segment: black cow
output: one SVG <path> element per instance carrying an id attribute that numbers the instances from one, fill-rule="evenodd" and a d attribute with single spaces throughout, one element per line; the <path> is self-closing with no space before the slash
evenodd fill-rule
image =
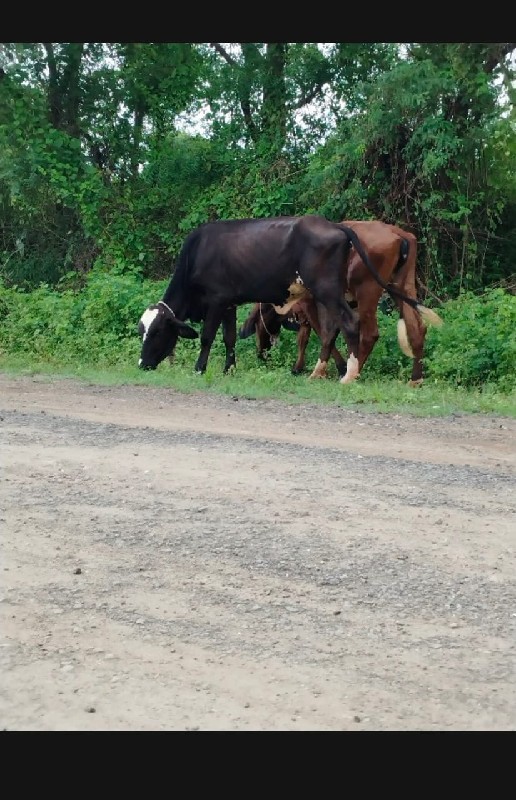
<path id="1" fill-rule="evenodd" d="M 320 362 L 327 362 L 340 329 L 347 342 L 349 354 L 347 365 L 348 375 L 356 374 L 359 337 L 359 324 L 344 296 L 347 265 L 351 242 L 375 278 L 384 286 L 383 281 L 370 261 L 354 231 L 343 223 L 334 223 L 315 215 L 270 218 L 223 220 L 203 224 L 190 233 L 182 248 L 174 274 L 161 300 L 146 310 L 140 319 L 139 328 L 142 344 L 139 367 L 153 370 L 168 356 L 172 356 L 178 337 L 195 338 L 199 334 L 184 321 L 204 322 L 201 335 L 201 350 L 195 366 L 196 372 L 203 373 L 206 369 L 209 354 L 218 326 L 222 324 L 226 355 L 224 373 L 235 365 L 236 309 L 238 305 L 251 302 L 272 303 L 279 313 L 285 314 L 300 298 L 312 296 L 317 304 L 321 331 Z M 423 309 L 413 300 L 409 300 L 419 310 Z"/>

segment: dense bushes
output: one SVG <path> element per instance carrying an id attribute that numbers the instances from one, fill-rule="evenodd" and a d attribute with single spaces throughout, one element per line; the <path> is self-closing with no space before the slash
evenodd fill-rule
<path id="1" fill-rule="evenodd" d="M 0 346 L 2 354 L 22 354 L 51 363 L 71 363 L 75 361 L 103 366 L 135 362 L 139 349 L 137 322 L 144 308 L 161 297 L 168 281 L 143 281 L 136 275 L 121 275 L 92 271 L 82 288 L 57 291 L 44 284 L 32 292 L 0 286 Z M 495 384 L 502 392 L 515 389 L 516 337 L 516 296 L 498 287 L 476 296 L 468 292 L 438 309 L 445 322 L 443 328 L 430 328 L 427 335 L 425 360 L 427 378 L 462 386 L 480 386 L 486 383 Z M 380 337 L 365 367 L 368 376 L 405 378 L 410 373 L 410 361 L 398 348 L 396 334 L 397 314 L 379 314 Z M 294 334 L 284 331 L 269 357 L 269 369 L 289 370 L 295 358 L 296 346 Z M 237 343 L 239 367 L 252 369 L 257 366 L 254 337 Z M 198 341 L 180 340 L 176 357 L 178 366 L 192 367 L 198 348 Z M 315 364 L 319 342 L 313 332 L 307 354 L 307 365 Z M 223 344 L 219 333 L 213 347 L 213 356 L 222 355 Z M 240 307 L 238 319 L 243 320 L 249 307 Z M 340 337 L 337 344 L 344 350 Z"/>
<path id="2" fill-rule="evenodd" d="M 466 386 L 494 383 L 502 390 L 510 390 L 516 387 L 516 296 L 500 288 L 487 291 L 478 297 L 468 292 L 461 295 L 456 299 L 448 301 L 443 308 L 442 313 L 445 324 L 438 332 L 433 328 L 428 333 L 428 358 L 433 377 Z"/>
<path id="3" fill-rule="evenodd" d="M 148 281 L 143 283 L 137 276 L 102 273 L 94 270 L 89 274 L 84 289 L 56 291 L 45 285 L 30 293 L 23 290 L 0 287 L 0 300 L 2 311 L 0 347 L 4 353 L 32 354 L 47 361 L 71 362 L 79 359 L 94 364 L 114 364 L 125 358 L 132 351 L 137 333 L 137 323 L 143 309 L 160 293 L 162 285 Z"/>
<path id="4" fill-rule="evenodd" d="M 63 364 L 77 362 L 101 366 L 135 364 L 140 349 L 136 323 L 146 306 L 160 298 L 168 281 L 142 281 L 138 275 L 106 273 L 93 270 L 81 289 L 54 290 L 45 284 L 31 293 L 0 284 L 0 355 L 26 355 L 27 359 Z M 442 328 L 430 328 L 427 335 L 425 359 L 427 379 L 468 387 L 490 383 L 505 393 L 516 389 L 516 296 L 498 287 L 479 295 L 466 293 L 440 307 L 439 312 L 445 322 Z M 411 362 L 399 349 L 396 335 L 397 313 L 386 314 L 379 312 L 380 337 L 364 369 L 365 377 L 407 379 L 410 374 Z M 267 369 L 288 372 L 294 361 L 296 350 L 296 335 L 283 330 L 279 340 L 270 353 Z M 179 340 L 175 362 L 178 368 L 192 369 L 199 347 L 198 341 Z M 254 337 L 237 342 L 237 358 L 240 369 L 257 369 Z M 319 342 L 313 332 L 307 352 L 307 366 L 315 364 Z M 219 332 L 213 345 L 212 358 L 222 357 L 223 343 Z M 248 306 L 239 308 L 239 321 L 244 320 Z M 337 345 L 345 352 L 340 336 Z"/>

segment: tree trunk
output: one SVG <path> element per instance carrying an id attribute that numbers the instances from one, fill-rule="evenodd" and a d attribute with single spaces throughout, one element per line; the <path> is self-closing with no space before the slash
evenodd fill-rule
<path id="1" fill-rule="evenodd" d="M 267 43 L 263 81 L 262 130 L 266 144 L 270 148 L 271 154 L 276 156 L 281 153 L 286 141 L 287 117 L 287 101 L 285 79 L 285 67 L 287 48 L 287 43 Z"/>
<path id="2" fill-rule="evenodd" d="M 81 67 L 84 49 L 84 43 L 71 43 L 68 47 L 67 62 L 63 72 L 62 85 L 62 92 L 64 96 L 64 122 L 68 133 L 75 138 L 79 138 L 80 134 L 79 111 L 81 98 L 80 85 Z"/>
<path id="3" fill-rule="evenodd" d="M 143 128 L 143 124 L 145 116 L 145 110 L 142 104 L 138 104 L 134 111 L 133 120 L 133 139 L 131 153 L 130 174 L 133 181 L 137 179 L 138 175 L 139 157 Z"/>
<path id="4" fill-rule="evenodd" d="M 53 127 L 59 130 L 64 130 L 77 139 L 80 135 L 79 113 L 80 105 L 80 77 L 82 60 L 84 48 L 84 43 L 71 43 L 63 46 L 65 57 L 65 64 L 61 74 L 60 74 L 53 43 L 42 43 L 47 55 L 47 62 L 49 73 L 47 96 L 48 96 L 49 118 Z"/>

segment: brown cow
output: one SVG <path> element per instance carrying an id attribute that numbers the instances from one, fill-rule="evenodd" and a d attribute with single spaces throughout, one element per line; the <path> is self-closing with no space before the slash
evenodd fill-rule
<path id="1" fill-rule="evenodd" d="M 401 299 L 397 294 L 396 289 L 410 298 L 417 299 L 415 282 L 416 272 L 417 241 L 414 235 L 396 226 L 379 221 L 345 221 L 344 223 L 356 232 L 366 252 L 385 284 L 381 286 L 371 273 L 355 250 L 351 253 L 348 264 L 346 283 L 346 298 L 351 305 L 355 302 L 360 325 L 358 357 L 355 367 L 346 371 L 346 362 L 334 345 L 331 352 L 336 364 L 342 383 L 349 383 L 359 375 L 379 336 L 376 313 L 379 301 L 385 288 L 397 305 L 400 315 L 398 326 L 398 341 L 403 352 L 414 359 L 410 385 L 416 386 L 422 383 L 423 377 L 422 357 L 426 330 L 424 322 L 416 309 Z M 245 338 L 256 331 L 258 352 L 261 358 L 271 345 L 271 334 L 277 337 L 283 318 L 272 305 L 256 304 L 240 331 L 240 337 Z M 306 349 L 312 327 L 319 336 L 321 329 L 321 314 L 325 313 L 312 298 L 304 298 L 289 311 L 289 318 L 295 315 L 300 326 L 298 334 L 298 357 L 292 371 L 296 374 L 303 370 Z M 319 360 L 310 377 L 326 377 L 327 364 Z M 434 311 L 424 317 L 428 323 L 439 325 L 443 322 Z"/>

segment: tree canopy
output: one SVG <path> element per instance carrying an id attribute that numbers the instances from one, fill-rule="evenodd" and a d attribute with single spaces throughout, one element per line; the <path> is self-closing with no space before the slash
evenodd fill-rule
<path id="1" fill-rule="evenodd" d="M 96 263 L 105 269 L 159 278 L 169 275 L 185 235 L 204 220 L 233 217 L 320 213 L 331 219 L 383 219 L 413 231 L 420 240 L 418 274 L 422 295 L 430 291 L 443 298 L 494 285 L 511 285 L 516 257 L 516 216 L 515 43 L 210 43 L 1 43 L 0 48 L 0 260 L 2 280 L 17 285 L 57 284 L 65 276 L 86 274 Z"/>

